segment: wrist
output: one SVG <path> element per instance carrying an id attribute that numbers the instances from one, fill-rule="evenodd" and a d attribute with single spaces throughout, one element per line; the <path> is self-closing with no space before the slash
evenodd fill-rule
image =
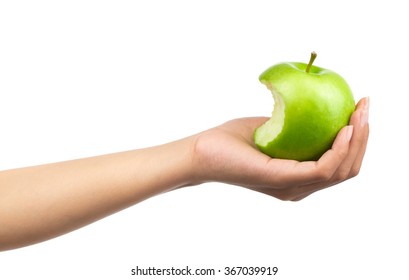
<path id="1" fill-rule="evenodd" d="M 193 135 L 169 144 L 173 146 L 172 151 L 175 160 L 174 164 L 172 164 L 176 180 L 173 189 L 175 189 L 192 186 L 198 185 L 202 183 L 201 174 L 200 160 L 198 160 L 196 145 L 197 141 L 199 135 Z"/>
<path id="2" fill-rule="evenodd" d="M 158 186 L 157 192 L 162 193 L 184 187 L 196 185 L 201 183 L 197 179 L 197 165 L 195 159 L 195 147 L 196 135 L 195 135 L 159 146 L 151 148 L 155 150 L 153 154 L 155 157 L 154 162 L 149 163 L 149 165 L 156 165 L 161 167 L 156 170 L 160 171 L 157 175 L 157 182 L 156 186 Z"/>

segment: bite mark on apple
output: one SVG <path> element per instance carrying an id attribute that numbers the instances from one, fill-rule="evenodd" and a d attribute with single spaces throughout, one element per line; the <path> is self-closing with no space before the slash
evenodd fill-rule
<path id="1" fill-rule="evenodd" d="M 283 99 L 276 89 L 270 84 L 266 83 L 267 88 L 271 91 L 274 100 L 274 104 L 273 111 L 271 117 L 268 121 L 258 128 L 256 133 L 257 143 L 262 146 L 267 146 L 271 142 L 279 135 L 282 130 L 284 124 L 285 114 L 284 115 L 285 108 L 285 104 Z"/>

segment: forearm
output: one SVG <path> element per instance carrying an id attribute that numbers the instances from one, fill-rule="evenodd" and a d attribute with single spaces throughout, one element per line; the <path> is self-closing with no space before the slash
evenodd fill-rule
<path id="1" fill-rule="evenodd" d="M 113 154 L 45 165 L 18 169 L 0 172 L 0 250 L 15 248 L 48 239 L 78 228 L 155 195 L 190 183 L 191 175 L 191 146 L 192 138 L 187 138 L 175 142 L 155 147 Z"/>

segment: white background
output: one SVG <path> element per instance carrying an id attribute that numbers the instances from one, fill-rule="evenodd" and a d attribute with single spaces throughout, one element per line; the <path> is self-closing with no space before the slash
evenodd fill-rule
<path id="1" fill-rule="evenodd" d="M 409 47 L 407 37 L 408 15 L 403 1 L 186 1 L 0 1 L 0 170 L 78 158 L 156 145 L 196 133 L 237 117 L 267 115 L 271 113 L 273 101 L 267 89 L 258 82 L 258 75 L 270 65 L 283 61 L 307 61 L 312 50 L 318 53 L 316 65 L 337 71 L 348 81 L 357 99 L 369 95 L 371 99 L 370 121 L 371 133 L 365 161 L 358 177 L 296 203 L 286 202 L 241 188 L 217 183 L 210 183 L 157 196 L 84 228 L 49 241 L 24 248 L 0 253 L 0 279 L 137 279 L 130 274 L 133 267 L 200 267 L 222 269 L 226 266 L 278 266 L 280 272 L 274 277 L 238 277 L 247 279 L 408 279 L 409 240 L 407 190 L 407 119 Z M 234 279 L 221 273 L 216 277 L 191 277 L 191 279 Z"/>

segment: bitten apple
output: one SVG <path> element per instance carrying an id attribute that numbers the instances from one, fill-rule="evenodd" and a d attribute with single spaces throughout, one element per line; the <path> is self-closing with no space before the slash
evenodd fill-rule
<path id="1" fill-rule="evenodd" d="M 309 63 L 290 62 L 277 64 L 269 68 L 259 76 L 259 80 L 271 90 L 274 100 L 274 108 L 271 118 L 254 132 L 255 143 L 262 152 L 274 158 L 289 159 L 302 161 L 319 159 L 323 153 L 330 148 L 337 134 L 341 128 L 348 124 L 351 115 L 355 108 L 355 101 L 350 88 L 344 79 L 335 72 L 312 65 L 316 55 L 313 51 Z"/>

